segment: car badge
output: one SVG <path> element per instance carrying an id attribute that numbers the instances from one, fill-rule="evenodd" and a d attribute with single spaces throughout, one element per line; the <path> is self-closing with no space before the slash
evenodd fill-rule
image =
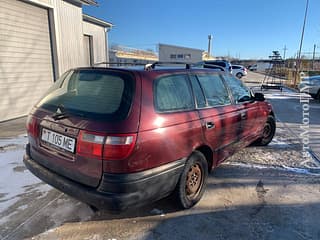
<path id="1" fill-rule="evenodd" d="M 58 107 L 56 111 L 56 114 L 62 114 L 62 112 L 60 108 Z"/>

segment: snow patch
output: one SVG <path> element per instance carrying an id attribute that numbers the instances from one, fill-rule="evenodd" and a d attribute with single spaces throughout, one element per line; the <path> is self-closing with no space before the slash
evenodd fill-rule
<path id="1" fill-rule="evenodd" d="M 14 204 L 20 199 L 22 195 L 31 191 L 35 191 L 41 196 L 45 195 L 52 188 L 45 184 L 42 184 L 42 181 L 34 176 L 27 170 L 20 171 L 16 171 L 17 167 L 24 168 L 23 160 L 23 156 L 25 152 L 25 146 L 28 140 L 26 135 L 21 135 L 15 138 L 10 138 L 0 139 L 0 214 Z"/>
<path id="2" fill-rule="evenodd" d="M 273 169 L 283 171 L 293 172 L 296 173 L 309 175 L 316 176 L 320 176 L 320 172 L 312 171 L 311 169 L 297 168 L 285 166 L 280 166 L 282 167 L 268 165 L 258 164 L 251 164 L 231 162 L 228 162 L 224 164 L 231 166 L 235 166 L 247 168 L 264 169 Z"/>
<path id="3" fill-rule="evenodd" d="M 28 140 L 27 136 L 26 134 L 22 134 L 15 138 L 1 138 L 0 141 L 0 147 L 13 146 L 11 145 L 16 146 L 21 146 L 21 145 L 23 146 L 27 144 Z"/>

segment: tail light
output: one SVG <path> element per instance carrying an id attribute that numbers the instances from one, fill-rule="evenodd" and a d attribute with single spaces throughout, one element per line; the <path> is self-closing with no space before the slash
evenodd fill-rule
<path id="1" fill-rule="evenodd" d="M 28 134 L 36 138 L 37 137 L 39 136 L 39 127 L 37 121 L 37 119 L 31 115 L 29 115 L 27 119 L 26 126 Z"/>
<path id="2" fill-rule="evenodd" d="M 77 154 L 87 157 L 92 157 L 101 159 L 106 160 L 118 160 L 123 159 L 129 156 L 134 148 L 136 140 L 136 134 L 126 134 L 108 135 L 92 132 L 83 131 L 81 130 L 78 137 L 77 150 Z"/>
<path id="3" fill-rule="evenodd" d="M 103 146 L 105 136 L 97 133 L 86 132 L 84 131 L 80 131 L 78 138 L 77 149 L 77 154 L 80 155 L 87 157 L 102 158 Z"/>
<path id="4" fill-rule="evenodd" d="M 107 136 L 105 143 L 103 157 L 106 160 L 112 159 L 117 160 L 123 159 L 127 157 L 131 154 L 136 142 L 136 134 L 130 134 L 126 135 L 122 134 L 117 135 Z"/>

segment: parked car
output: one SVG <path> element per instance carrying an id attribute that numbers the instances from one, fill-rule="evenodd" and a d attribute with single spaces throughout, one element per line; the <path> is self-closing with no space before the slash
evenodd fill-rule
<path id="1" fill-rule="evenodd" d="M 232 65 L 232 74 L 238 78 L 241 79 L 242 77 L 247 75 L 247 70 L 244 66 L 240 65 Z"/>
<path id="2" fill-rule="evenodd" d="M 251 65 L 248 69 L 251 71 L 257 71 L 257 64 L 253 64 L 255 65 Z"/>
<path id="3" fill-rule="evenodd" d="M 298 87 L 301 93 L 302 92 L 307 93 L 311 95 L 314 99 L 319 99 L 320 101 L 320 75 L 316 76 L 315 76 L 303 78 L 301 82 Z"/>
<path id="4" fill-rule="evenodd" d="M 190 208 L 200 200 L 204 192 L 209 171 L 214 168 L 236 151 L 254 142 L 261 145 L 266 145 L 272 140 L 276 127 L 272 106 L 264 100 L 263 94 L 259 93 L 253 94 L 246 86 L 231 75 L 221 71 L 187 67 L 182 69 L 168 68 L 157 69 L 154 65 L 146 69 L 128 68 L 79 68 L 68 71 L 51 87 L 45 95 L 34 107 L 28 117 L 27 123 L 28 141 L 24 162 L 27 168 L 40 179 L 67 194 L 99 209 L 106 209 L 119 211 L 149 203 L 173 194 L 181 208 Z"/>
<path id="5" fill-rule="evenodd" d="M 232 73 L 232 67 L 230 62 L 226 60 L 207 60 L 203 62 L 207 65 L 214 65 L 223 67 L 225 70 L 231 73 Z"/>

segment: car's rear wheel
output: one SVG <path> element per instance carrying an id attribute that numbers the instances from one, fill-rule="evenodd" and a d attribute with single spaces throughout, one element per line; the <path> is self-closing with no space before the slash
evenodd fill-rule
<path id="1" fill-rule="evenodd" d="M 240 79 L 241 78 L 243 77 L 243 74 L 239 72 L 239 73 L 236 74 L 236 77 Z"/>
<path id="2" fill-rule="evenodd" d="M 276 126 L 275 119 L 272 115 L 269 115 L 266 122 L 264 126 L 262 137 L 257 140 L 254 144 L 254 145 L 265 146 L 269 144 L 272 140 L 274 136 L 276 130 Z"/>
<path id="3" fill-rule="evenodd" d="M 206 180 L 208 175 L 208 164 L 205 157 L 201 152 L 195 151 L 190 156 L 187 161 L 184 169 L 181 175 L 175 191 L 176 199 L 179 206 L 185 209 L 190 208 L 199 202 L 204 192 L 206 184 Z"/>

